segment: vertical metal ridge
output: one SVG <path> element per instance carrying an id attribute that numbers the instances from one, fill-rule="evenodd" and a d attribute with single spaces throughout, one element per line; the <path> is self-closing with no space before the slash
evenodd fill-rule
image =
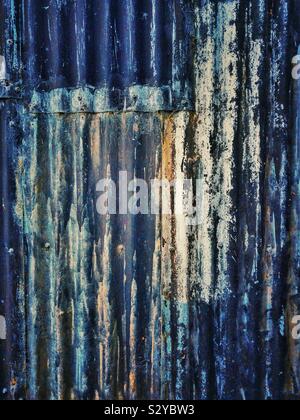
<path id="1" fill-rule="evenodd" d="M 292 80 L 292 58 L 300 52 L 300 6 L 298 0 L 280 0 L 276 2 L 227 0 L 89 0 L 25 1 L 3 0 L 0 5 L 0 54 L 5 58 L 7 79 L 0 81 L 1 223 L 0 228 L 0 318 L 5 320 L 5 339 L 0 339 L 0 399 L 63 400 L 131 399 L 251 400 L 299 399 L 299 341 L 292 337 L 295 316 L 299 315 L 299 191 L 298 142 L 299 81 Z M 97 213 L 97 182 L 107 177 L 118 183 L 120 171 L 127 171 L 129 181 L 140 177 L 150 184 L 151 180 L 200 180 L 202 193 L 201 224 L 188 227 L 183 216 L 174 213 L 175 193 L 160 197 L 160 205 L 170 209 L 170 215 L 116 214 L 102 216 Z"/>

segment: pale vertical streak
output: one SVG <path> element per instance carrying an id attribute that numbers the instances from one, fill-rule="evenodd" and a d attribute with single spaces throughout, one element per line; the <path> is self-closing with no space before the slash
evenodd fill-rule
<path id="1" fill-rule="evenodd" d="M 216 187 L 216 193 L 213 200 L 215 213 L 219 220 L 217 231 L 217 247 L 219 256 L 217 266 L 218 274 L 216 294 L 216 298 L 228 290 L 228 262 L 231 257 L 229 246 L 231 241 L 230 234 L 231 229 L 236 222 L 233 210 L 234 210 L 231 194 L 233 190 L 234 162 L 233 163 L 234 141 L 237 119 L 237 89 L 238 85 L 237 74 L 237 30 L 236 25 L 238 4 L 237 0 L 227 3 L 218 4 L 218 16 L 216 45 L 217 51 L 215 56 L 218 80 L 220 87 L 220 92 L 216 95 L 215 104 L 218 108 L 218 130 L 216 134 L 216 138 L 219 155 L 218 159 L 215 163 L 214 183 Z"/>
<path id="2" fill-rule="evenodd" d="M 188 217 L 184 214 L 183 203 L 183 191 L 177 185 L 175 189 L 175 205 L 174 226 L 173 239 L 176 251 L 175 256 L 174 279 L 176 283 L 177 331 L 177 352 L 178 350 L 176 365 L 176 390 L 175 399 L 180 400 L 185 399 L 184 391 L 187 386 L 186 378 L 188 374 L 189 360 L 188 348 L 189 336 L 189 241 L 189 234 Z M 185 112 L 180 112 L 174 116 L 174 122 L 175 126 L 174 135 L 175 154 L 174 159 L 175 183 L 183 185 L 186 179 L 184 169 L 184 163 L 186 158 L 185 153 L 186 130 L 189 120 L 189 113 Z M 176 208 L 179 210 L 177 213 Z"/>
<path id="3" fill-rule="evenodd" d="M 157 63 L 156 58 L 157 50 L 156 33 L 157 28 L 156 27 L 157 10 L 156 7 L 156 0 L 152 1 L 152 12 L 151 31 L 151 62 L 153 69 L 153 74 L 154 78 L 156 78 L 158 73 L 156 63 Z"/>
<path id="4" fill-rule="evenodd" d="M 24 181 L 23 174 L 20 174 L 21 178 L 20 182 L 24 185 L 24 195 L 18 199 L 25 198 L 25 202 L 21 202 L 18 206 L 24 205 L 24 217 L 23 221 L 24 231 L 26 237 L 28 253 L 28 276 L 26 288 L 27 288 L 26 311 L 27 335 L 26 339 L 27 345 L 28 358 L 29 362 L 27 366 L 28 398 L 37 399 L 37 389 L 36 374 L 37 362 L 36 341 L 35 328 L 37 315 L 37 298 L 35 292 L 35 282 L 36 262 L 33 256 L 33 239 L 34 225 L 36 221 L 36 203 L 35 196 L 36 182 L 38 174 L 37 150 L 38 134 L 38 119 L 34 118 L 30 124 L 30 135 L 31 141 L 29 145 L 25 144 L 23 146 L 24 155 L 27 156 L 29 151 L 31 158 L 29 173 L 31 183 L 27 186 L 27 178 Z M 26 189 L 32 185 L 33 191 Z M 30 198 L 26 199 L 28 192 Z"/>
<path id="5" fill-rule="evenodd" d="M 263 281 L 261 321 L 261 332 L 263 336 L 262 373 L 263 399 L 274 399 L 280 393 L 276 384 L 281 371 L 276 359 L 280 355 L 279 334 L 275 321 L 276 313 L 278 309 L 278 288 L 283 285 L 282 280 L 282 265 L 287 238 L 286 223 L 288 176 L 288 160 L 287 146 L 289 123 L 286 113 L 290 105 L 284 105 L 281 93 L 285 81 L 288 77 L 285 72 L 286 68 L 286 60 L 288 56 L 289 32 L 288 26 L 289 18 L 289 6 L 287 0 L 279 0 L 277 6 L 273 5 L 272 13 L 270 13 L 270 29 L 268 35 L 268 42 L 272 43 L 272 50 L 269 59 L 268 67 L 269 75 L 267 89 L 269 89 L 268 98 L 267 140 L 266 144 L 265 183 L 264 231 L 263 246 Z M 280 150 L 280 159 L 276 155 Z M 275 14 L 275 8 L 279 10 Z"/>
<path id="6" fill-rule="evenodd" d="M 184 397 L 184 392 L 187 387 L 186 378 L 188 362 L 189 314 L 188 304 L 189 300 L 189 230 L 186 218 L 182 211 L 183 196 L 182 191 L 178 186 L 185 180 L 183 165 L 185 158 L 185 148 L 186 130 L 189 119 L 189 113 L 181 112 L 166 117 L 163 144 L 162 173 L 162 179 L 178 185 L 171 194 L 172 198 L 163 194 L 162 199 L 162 208 L 169 208 L 170 215 L 162 215 L 162 293 L 163 335 L 162 358 L 162 368 L 165 372 L 163 376 L 162 390 L 164 397 L 180 399 Z M 176 322 L 176 340 L 172 333 L 172 322 Z M 173 383 L 172 376 L 174 368 L 176 372 L 175 383 Z M 175 311 L 174 315 L 176 319 L 172 319 L 172 306 Z M 176 353 L 176 360 L 173 358 Z"/>
<path id="7" fill-rule="evenodd" d="M 88 274 L 85 269 L 92 238 L 89 235 L 86 217 L 84 214 L 84 199 L 83 194 L 84 188 L 83 169 L 83 133 L 86 122 L 86 116 L 77 115 L 74 119 L 73 123 L 75 132 L 73 137 L 74 157 L 74 164 L 75 182 L 73 194 L 74 194 L 74 208 L 75 212 L 73 221 L 75 225 L 70 236 L 70 246 L 73 240 L 78 243 L 78 248 L 74 256 L 75 292 L 75 300 L 74 304 L 75 314 L 75 333 L 76 341 L 75 345 L 76 385 L 76 391 L 81 398 L 83 397 L 88 385 L 85 370 L 87 366 L 87 355 L 88 355 L 86 331 L 86 321 L 88 318 L 88 304 L 87 299 L 88 295 L 87 280 Z M 84 215 L 84 220 L 77 220 L 82 218 Z M 71 237 L 75 232 L 75 237 Z"/>
<path id="8" fill-rule="evenodd" d="M 137 286 L 136 279 L 133 277 L 131 285 L 131 300 L 130 323 L 130 335 L 129 339 L 130 353 L 130 361 L 129 384 L 129 393 L 130 399 L 135 399 L 137 391 L 136 374 L 137 361 L 136 358 L 136 348 L 137 326 Z M 133 258 L 134 260 L 134 264 L 136 264 L 136 254 Z"/>
<path id="9" fill-rule="evenodd" d="M 218 2 L 217 9 L 216 42 L 215 62 L 216 72 L 216 82 L 219 87 L 215 94 L 214 104 L 216 115 L 216 131 L 214 140 L 217 150 L 217 154 L 214 158 L 214 196 L 212 200 L 214 211 L 214 216 L 217 220 L 216 233 L 216 246 L 217 260 L 215 268 L 217 274 L 214 295 L 214 300 L 220 304 L 220 315 L 215 320 L 216 329 L 215 346 L 216 385 L 218 398 L 223 398 L 227 392 L 228 374 L 234 362 L 228 345 L 233 344 L 230 337 L 233 321 L 228 315 L 229 305 L 234 293 L 231 287 L 232 277 L 232 270 L 235 262 L 231 247 L 233 230 L 236 223 L 235 208 L 232 198 L 235 165 L 234 160 L 234 144 L 237 122 L 237 92 L 238 84 L 237 67 L 238 63 L 237 42 L 237 13 L 240 2 L 235 0 L 230 2 Z"/>
<path id="10" fill-rule="evenodd" d="M 99 328 L 100 334 L 100 346 L 99 350 L 100 354 L 100 377 L 99 379 L 101 396 L 105 399 L 111 399 L 112 393 L 110 382 L 110 357 L 111 335 L 111 307 L 109 301 L 109 296 L 111 273 L 111 268 L 110 263 L 112 258 L 111 249 L 112 237 L 110 216 L 107 216 L 106 223 L 106 228 L 103 240 L 103 249 L 101 257 L 102 259 L 102 270 L 103 274 L 100 283 L 98 297 Z"/>
<path id="11" fill-rule="evenodd" d="M 256 2 L 249 2 L 249 6 L 244 10 L 245 30 L 245 53 L 241 55 L 241 76 L 245 82 L 243 83 L 240 101 L 240 119 L 241 125 L 239 138 L 241 143 L 240 149 L 242 155 L 239 193 L 239 224 L 238 261 L 239 265 L 238 276 L 239 281 L 238 288 L 239 292 L 237 334 L 238 332 L 238 351 L 239 357 L 249 358 L 249 363 L 241 366 L 239 371 L 240 391 L 243 399 L 248 400 L 258 395 L 258 377 L 255 372 L 258 360 L 258 352 L 255 341 L 259 339 L 259 332 L 255 330 L 254 325 L 258 325 L 255 314 L 251 309 L 251 305 L 257 306 L 257 291 L 261 282 L 260 267 L 261 240 L 260 227 L 262 214 L 261 197 L 261 190 L 260 186 L 262 181 L 263 167 L 261 156 L 262 150 L 262 145 L 261 88 L 260 82 L 263 69 L 264 55 L 264 45 L 263 36 L 265 11 L 264 6 L 258 7 Z M 256 13 L 255 22 L 250 18 Z M 259 24 L 260 32 L 256 29 Z"/>
<path id="12" fill-rule="evenodd" d="M 290 257 L 288 276 L 288 295 L 286 317 L 286 324 L 288 348 L 287 363 L 287 369 L 285 375 L 285 391 L 287 398 L 299 393 L 300 383 L 300 340 L 295 340 L 295 333 L 294 329 L 298 330 L 295 317 L 299 317 L 300 311 L 300 292 L 299 277 L 300 255 L 300 224 L 299 220 L 300 214 L 300 204 L 299 200 L 300 194 L 300 105 L 300 80 L 293 81 L 293 103 L 294 107 L 293 118 L 293 134 L 292 149 L 293 153 L 292 172 L 292 179 L 291 192 L 293 197 L 291 207 L 289 234 L 291 242 Z M 300 45 L 298 48 L 298 54 L 300 54 Z"/>

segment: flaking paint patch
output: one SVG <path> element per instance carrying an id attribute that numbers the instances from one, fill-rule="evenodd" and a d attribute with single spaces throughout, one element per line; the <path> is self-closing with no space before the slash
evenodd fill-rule
<path id="1" fill-rule="evenodd" d="M 190 318 L 189 308 L 190 294 L 189 263 L 190 254 L 189 247 L 189 229 L 187 217 L 181 209 L 180 214 L 176 214 L 176 207 L 175 214 L 174 227 L 175 231 L 174 238 L 174 246 L 176 250 L 175 265 L 176 281 L 177 285 L 176 289 L 177 323 L 177 339 L 178 343 L 177 370 L 176 391 L 175 396 L 178 401 L 184 399 L 185 376 L 189 361 L 187 349 L 190 331 L 189 332 Z M 186 178 L 183 169 L 185 161 L 186 128 L 189 120 L 189 113 L 180 113 L 174 117 L 174 124 L 176 128 L 174 133 L 175 139 L 175 146 L 174 169 L 177 181 L 183 183 Z M 182 203 L 183 192 L 180 187 L 179 192 L 181 196 L 177 197 L 177 188 L 175 194 L 175 202 Z"/>
<path id="2" fill-rule="evenodd" d="M 270 4 L 252 0 L 248 3 L 232 1 L 198 2 L 195 10 L 197 31 L 195 69 L 196 113 L 181 111 L 187 107 L 176 104 L 177 112 L 150 116 L 154 110 L 173 111 L 174 99 L 180 90 L 176 70 L 172 67 L 173 89 L 134 86 L 111 103 L 109 90 L 97 92 L 94 88 L 70 89 L 38 94 L 37 103 L 33 97 L 31 115 L 22 113 L 24 125 L 31 123 L 31 128 L 26 127 L 17 169 L 17 202 L 15 207 L 24 240 L 25 274 L 18 293 L 27 297 L 22 314 L 26 317 L 26 397 L 34 399 L 40 397 L 67 399 L 76 398 L 184 398 L 245 399 L 282 397 L 283 374 L 286 382 L 286 396 L 298 396 L 299 346 L 288 337 L 292 317 L 299 311 L 298 258 L 298 123 L 291 148 L 288 135 L 290 103 L 282 98 L 289 82 L 286 72 L 295 40 L 288 38 L 287 27 L 293 22 L 292 10 L 298 6 L 285 0 Z M 93 182 L 103 176 L 114 175 L 121 165 L 127 164 L 132 173 L 146 173 L 155 152 L 159 157 L 155 173 L 169 178 L 182 177 L 194 170 L 204 181 L 203 224 L 189 233 L 179 217 L 166 217 L 145 225 L 112 218 L 101 219 L 94 211 Z M 76 17 L 76 37 L 87 37 L 89 28 L 83 28 L 83 14 Z M 162 161 L 158 144 L 145 145 L 151 130 L 163 145 Z M 151 67 L 155 67 L 156 30 L 155 24 L 152 30 Z M 145 116 L 130 115 L 131 108 L 148 114 L 153 123 L 147 125 Z M 84 60 L 82 39 L 76 52 L 76 63 Z M 283 318 L 285 294 L 283 290 L 288 289 L 288 307 Z M 145 247 L 151 263 L 146 267 L 147 257 L 136 250 Z M 85 70 L 76 66 L 77 77 L 85 78 Z M 184 51 L 173 52 L 172 61 L 184 55 Z M 293 188 L 289 188 L 287 165 L 293 181 Z M 291 221 L 287 220 L 287 201 L 291 207 Z M 177 36 L 173 26 L 170 36 L 174 43 Z M 177 17 L 172 3 L 171 18 L 176 21 Z M 289 262 L 287 279 L 282 267 Z M 282 318 L 286 320 L 286 330 L 283 338 Z M 284 361 L 287 344 L 289 349 L 287 365 Z M 123 116 L 105 111 L 125 111 Z M 259 329 L 257 325 L 259 316 L 263 318 Z M 132 67 L 136 58 L 130 53 Z M 294 88 L 294 95 L 299 98 L 298 89 Z M 293 109 L 300 109 L 296 100 Z M 138 244 L 132 255 L 133 243 Z M 152 8 L 154 18 L 158 10 Z M 291 154 L 296 161 L 289 162 Z"/>
<path id="3" fill-rule="evenodd" d="M 6 60 L 4 56 L 0 55 L 0 80 L 5 80 L 7 76 L 6 67 Z"/>
<path id="4" fill-rule="evenodd" d="M 208 304 L 212 296 L 211 286 L 214 278 L 213 269 L 213 244 L 212 246 L 214 224 L 213 220 L 212 195 L 214 163 L 211 148 L 211 139 L 213 135 L 214 119 L 213 103 L 214 93 L 214 53 L 215 49 L 214 26 L 214 22 L 211 17 L 213 16 L 213 4 L 209 2 L 204 8 L 196 10 L 196 15 L 197 41 L 199 45 L 195 59 L 196 79 L 196 107 L 198 118 L 196 125 L 195 138 L 197 150 L 201 164 L 202 176 L 204 180 L 202 217 L 203 223 L 200 224 L 198 234 L 198 243 L 194 245 L 198 248 L 199 276 L 196 267 L 195 278 L 195 284 L 193 288 L 195 297 L 200 293 L 200 298 Z M 202 35 L 203 28 L 205 28 L 205 36 Z"/>
<path id="5" fill-rule="evenodd" d="M 6 340 L 7 336 L 7 331 L 6 320 L 4 316 L 0 316 L 0 340 Z"/>

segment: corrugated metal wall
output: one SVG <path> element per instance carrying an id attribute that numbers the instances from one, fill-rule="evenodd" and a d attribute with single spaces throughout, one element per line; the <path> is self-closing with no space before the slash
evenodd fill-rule
<path id="1" fill-rule="evenodd" d="M 297 54 L 300 41 L 300 2 L 295 0 L 0 0 L 0 54 L 6 61 L 6 78 L 0 82 L 1 212 L 0 237 L 0 314 L 6 323 L 5 338 L 0 340 L 0 399 L 298 399 L 300 386 L 300 342 L 291 337 L 293 317 L 300 315 L 299 274 L 299 82 L 292 80 L 292 58 Z M 202 225 L 187 227 L 182 216 L 100 216 L 96 209 L 96 183 L 105 176 L 117 180 L 120 169 L 142 179 L 202 179 L 204 201 Z"/>

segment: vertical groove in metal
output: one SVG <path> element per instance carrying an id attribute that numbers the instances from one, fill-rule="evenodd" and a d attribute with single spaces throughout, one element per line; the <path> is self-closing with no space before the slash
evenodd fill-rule
<path id="1" fill-rule="evenodd" d="M 5 319 L 6 335 L 0 341 L 0 399 L 268 399 L 299 399 L 299 341 L 292 339 L 293 320 L 299 313 L 299 115 L 299 81 L 292 81 L 292 59 L 300 50 L 300 6 L 298 0 L 265 1 L 213 0 L 59 0 L 25 1 L 3 0 L 0 4 L 0 53 L 7 62 L 7 80 L 0 81 L 1 208 L 0 243 L 0 316 Z M 104 217 L 97 214 L 97 182 L 105 177 L 118 181 L 119 171 L 127 171 L 129 181 L 134 178 L 168 180 L 201 179 L 203 197 L 201 225 L 188 227 L 180 215 L 112 215 Z M 172 207 L 174 195 L 168 203 L 163 196 L 161 205 Z"/>
<path id="2" fill-rule="evenodd" d="M 55 2 L 46 0 L 39 2 L 31 1 L 25 2 L 24 18 L 26 59 L 26 79 L 30 86 L 41 89 L 50 89 L 62 87 L 89 86 L 99 87 L 108 86 L 115 89 L 122 89 L 126 86 L 136 84 L 142 85 L 146 84 L 160 86 L 175 84 L 187 89 L 192 73 L 190 54 L 190 19 L 191 7 L 185 1 L 135 0 L 69 1 L 60 0 Z"/>

